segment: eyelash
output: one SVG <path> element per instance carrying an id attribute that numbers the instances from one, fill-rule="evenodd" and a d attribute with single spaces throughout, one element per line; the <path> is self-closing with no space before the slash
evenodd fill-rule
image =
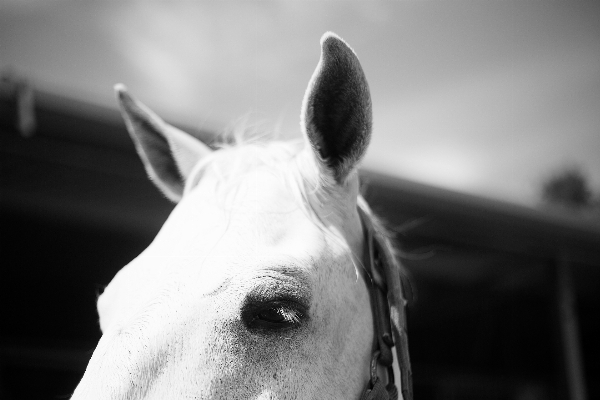
<path id="1" fill-rule="evenodd" d="M 273 307 L 268 310 L 274 310 L 282 317 L 284 321 L 290 324 L 299 324 L 303 315 L 299 310 L 288 307 L 282 306 L 277 307 Z"/>
<path id="2" fill-rule="evenodd" d="M 242 318 L 247 328 L 253 330 L 267 332 L 273 332 L 292 329 L 300 326 L 306 318 L 306 314 L 300 304 L 292 301 L 272 301 L 270 302 L 259 302 L 247 304 L 242 313 Z"/>

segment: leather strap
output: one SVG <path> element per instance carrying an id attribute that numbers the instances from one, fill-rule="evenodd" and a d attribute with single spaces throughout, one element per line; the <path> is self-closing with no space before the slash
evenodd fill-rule
<path id="1" fill-rule="evenodd" d="M 374 227 L 372 221 L 359 206 L 359 212 L 365 231 L 367 250 L 365 265 L 370 281 L 369 287 L 374 323 L 375 342 L 371 366 L 371 378 L 368 386 L 361 396 L 361 400 L 397 400 L 398 392 L 392 370 L 393 356 L 392 347 L 395 347 L 400 369 L 400 379 L 403 400 L 412 400 L 412 374 L 408 349 L 408 341 L 406 327 L 405 301 L 400 273 L 393 262 L 394 256 L 386 246 L 381 244 L 386 240 Z M 377 364 L 388 368 L 389 383 L 386 387 L 381 379 L 377 375 Z"/>
<path id="2" fill-rule="evenodd" d="M 372 388 L 364 391 L 360 399 L 361 400 L 398 400 L 398 392 L 394 384 L 390 389 L 390 384 L 386 387 L 381 379 L 378 377 L 375 383 Z"/>

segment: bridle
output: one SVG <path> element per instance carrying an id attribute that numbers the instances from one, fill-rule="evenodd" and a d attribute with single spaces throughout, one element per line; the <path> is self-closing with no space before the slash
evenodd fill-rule
<path id="1" fill-rule="evenodd" d="M 392 348 L 395 346 L 398 359 L 403 400 L 412 400 L 412 375 L 408 347 L 408 340 L 406 326 L 406 304 L 399 272 L 389 262 L 394 258 L 389 249 L 381 245 L 382 238 L 375 237 L 381 234 L 376 231 L 371 220 L 359 206 L 358 211 L 364 227 L 367 247 L 364 265 L 368 276 L 367 286 L 370 294 L 374 323 L 375 336 L 370 368 L 370 380 L 359 400 L 398 400 L 398 392 L 392 366 L 394 359 Z M 387 369 L 387 386 L 378 375 L 378 365 Z"/>
<path id="2" fill-rule="evenodd" d="M 377 238 L 381 233 L 377 232 L 371 220 L 362 209 L 357 207 L 364 227 L 367 247 L 364 265 L 368 276 L 367 285 L 370 295 L 374 324 L 375 335 L 370 368 L 370 380 L 362 394 L 360 400 L 398 400 L 398 394 L 392 366 L 394 360 L 393 347 L 395 346 L 398 359 L 403 400 L 412 400 L 412 375 L 408 347 L 408 342 L 406 326 L 406 304 L 399 272 L 390 262 L 393 258 L 390 250 L 381 244 L 383 238 Z M 378 366 L 384 367 L 387 371 L 387 386 L 382 378 L 378 376 Z"/>

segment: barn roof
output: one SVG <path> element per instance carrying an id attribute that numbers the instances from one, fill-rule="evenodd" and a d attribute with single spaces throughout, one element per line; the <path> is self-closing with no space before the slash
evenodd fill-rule
<path id="1" fill-rule="evenodd" d="M 0 109 L 6 117 L 0 120 L 3 161 L 2 205 L 23 212 L 74 218 L 79 222 L 128 230 L 134 233 L 151 234 L 159 229 L 172 207 L 148 182 L 117 110 L 84 103 L 46 93 L 36 93 L 36 109 L 37 131 L 29 140 L 19 136 L 14 126 L 16 106 L 6 84 L 0 91 Z M 400 236 L 412 242 L 425 241 L 538 256 L 553 256 L 559 248 L 578 260 L 595 264 L 600 264 L 600 224 L 578 217 L 548 210 L 536 209 L 434 187 L 366 170 L 361 170 L 367 197 L 393 228 L 401 230 Z M 209 132 L 187 129 L 208 142 L 215 137 Z"/>

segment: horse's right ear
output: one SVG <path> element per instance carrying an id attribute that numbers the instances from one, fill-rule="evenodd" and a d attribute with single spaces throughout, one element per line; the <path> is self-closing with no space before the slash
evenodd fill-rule
<path id="1" fill-rule="evenodd" d="M 172 201 L 177 202 L 181 199 L 186 180 L 197 162 L 212 151 L 209 147 L 190 135 L 168 124 L 143 104 L 130 95 L 124 85 L 118 84 L 115 89 L 123 117 L 132 140 L 150 178 L 161 191 Z"/>

